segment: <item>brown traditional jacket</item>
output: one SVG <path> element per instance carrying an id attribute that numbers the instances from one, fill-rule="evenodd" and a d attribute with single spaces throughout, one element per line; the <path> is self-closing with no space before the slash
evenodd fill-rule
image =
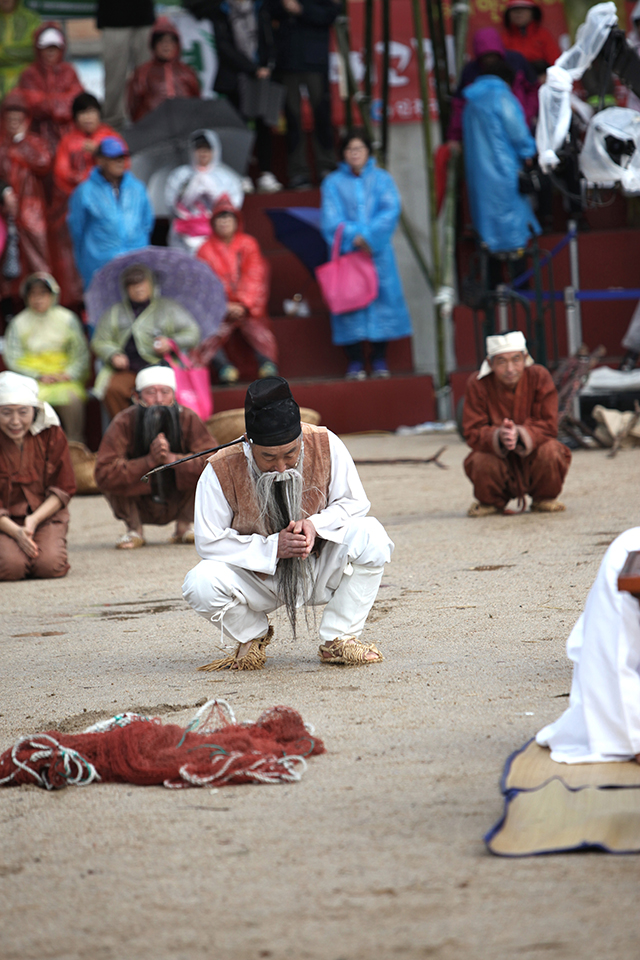
<path id="1" fill-rule="evenodd" d="M 148 496 L 152 493 L 150 484 L 141 481 L 141 477 L 156 465 L 150 455 L 134 458 L 135 430 L 137 408 L 133 406 L 119 412 L 109 425 L 99 447 L 95 468 L 96 483 L 101 491 L 133 497 Z M 180 407 L 179 416 L 183 452 L 184 456 L 213 447 L 215 441 L 195 412 L 185 407 Z M 194 490 L 205 463 L 204 459 L 197 458 L 175 468 L 176 488 L 182 492 Z"/>
<path id="2" fill-rule="evenodd" d="M 498 430 L 505 418 L 512 420 L 518 428 L 520 442 L 516 451 L 522 456 L 528 455 L 546 441 L 557 437 L 558 427 L 558 395 L 548 370 L 540 365 L 535 364 L 525 368 L 523 374 L 514 391 L 509 390 L 500 384 L 492 373 L 478 380 L 476 374 L 472 375 L 467 382 L 464 405 L 463 432 L 466 442 L 474 451 L 495 453 L 500 456 L 506 456 L 506 452 L 499 443 Z"/>
<path id="3" fill-rule="evenodd" d="M 231 527 L 242 535 L 259 534 L 266 537 L 269 533 L 259 515 L 259 508 L 250 474 L 250 468 L 242 447 L 236 446 L 220 451 L 209 459 L 220 483 L 224 496 L 233 512 Z M 331 475 L 330 443 L 326 428 L 302 423 L 304 445 L 302 510 L 303 518 L 315 515 L 327 505 Z"/>
<path id="4" fill-rule="evenodd" d="M 35 435 L 29 433 L 25 436 L 22 448 L 0 431 L 0 516 L 23 517 L 37 509 L 51 494 L 55 494 L 61 501 L 63 508 L 56 516 L 68 519 L 66 508 L 70 499 L 76 493 L 76 485 L 66 437 L 60 426 L 52 426 Z"/>

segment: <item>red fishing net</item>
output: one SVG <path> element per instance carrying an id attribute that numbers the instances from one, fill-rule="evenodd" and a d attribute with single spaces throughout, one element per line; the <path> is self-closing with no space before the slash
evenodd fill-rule
<path id="1" fill-rule="evenodd" d="M 277 706 L 263 713 L 255 723 L 238 724 L 229 705 L 224 701 L 213 700 L 204 705 L 186 728 L 134 714 L 122 714 L 98 724 L 79 734 L 64 734 L 54 731 L 23 737 L 0 756 L 0 785 L 36 784 L 47 789 L 56 789 L 69 785 L 85 785 L 94 781 L 131 783 L 141 785 L 162 784 L 167 787 L 216 786 L 225 784 L 289 782 L 299 780 L 306 766 L 305 758 L 325 751 L 322 741 L 315 737 L 297 712 L 289 707 Z"/>

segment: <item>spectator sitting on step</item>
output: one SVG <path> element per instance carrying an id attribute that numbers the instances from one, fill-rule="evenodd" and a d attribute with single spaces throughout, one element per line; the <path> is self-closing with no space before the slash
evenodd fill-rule
<path id="1" fill-rule="evenodd" d="M 39 136 L 46 140 L 53 153 L 62 136 L 70 131 L 72 122 L 72 105 L 75 98 L 84 91 L 73 66 L 64 60 L 66 45 L 65 36 L 55 23 L 47 22 L 34 33 L 35 62 L 26 68 L 20 76 L 18 87 L 22 92 L 32 115 L 32 129 Z"/>
<path id="2" fill-rule="evenodd" d="M 84 405 L 86 398 L 85 384 L 89 373 L 89 351 L 86 338 L 81 322 L 75 314 L 58 304 L 59 288 L 54 278 L 46 273 L 36 273 L 27 278 L 20 293 L 28 306 L 11 320 L 5 337 L 4 360 L 9 370 L 34 378 L 39 384 L 38 399 L 48 403 L 55 409 L 61 420 L 68 440 L 84 442 Z"/>
<path id="3" fill-rule="evenodd" d="M 96 154 L 96 167 L 72 194 L 69 203 L 68 223 L 73 242 L 76 264 L 87 289 L 95 272 L 119 255 L 148 246 L 155 220 L 145 185 L 126 169 L 129 155 L 127 145 L 119 138 L 107 137 L 99 144 Z"/>
<path id="4" fill-rule="evenodd" d="M 161 296 L 152 271 L 142 263 L 125 268 L 121 276 L 122 299 L 107 309 L 100 319 L 91 342 L 92 351 L 104 364 L 98 375 L 93 392 L 104 404 L 110 419 L 130 405 L 137 373 L 150 365 L 159 364 L 171 348 L 170 340 L 175 341 L 181 351 L 187 351 L 196 346 L 200 338 L 200 328 L 190 313 L 174 300 Z"/>
<path id="5" fill-rule="evenodd" d="M 128 106 L 131 119 L 135 123 L 166 100 L 176 98 L 200 98 L 200 86 L 198 77 L 192 68 L 180 60 L 181 47 L 179 33 L 170 19 L 166 17 L 160 17 L 156 21 L 151 32 L 150 41 L 153 58 L 137 67 L 129 81 L 127 91 Z"/>
<path id="6" fill-rule="evenodd" d="M 355 130 L 346 135 L 342 144 L 343 163 L 322 183 L 321 218 L 322 233 L 330 249 L 338 227 L 343 226 L 340 253 L 346 253 L 358 250 L 371 254 L 379 282 L 378 296 L 366 307 L 346 313 L 332 314 L 331 319 L 333 343 L 344 347 L 348 360 L 347 379 L 362 380 L 366 378 L 364 351 L 364 341 L 371 343 L 370 357 L 372 378 L 389 377 L 386 357 L 387 341 L 411 336 L 411 323 L 391 241 L 401 212 L 401 201 L 395 182 L 388 172 L 379 168 L 370 154 L 372 144 L 364 131 Z"/>
<path id="7" fill-rule="evenodd" d="M 102 121 L 102 114 L 100 102 L 90 93 L 82 92 L 74 100 L 72 105 L 73 127 L 61 140 L 57 149 L 54 164 L 54 180 L 57 187 L 67 195 L 71 195 L 77 186 L 87 178 L 96 165 L 96 156 L 99 145 L 107 137 L 119 139 L 116 131 Z"/>
<path id="8" fill-rule="evenodd" d="M 244 195 L 241 176 L 222 162 L 222 149 L 219 135 L 212 130 L 202 129 L 193 132 L 189 139 L 190 163 L 176 168 L 168 177 L 165 190 L 166 205 L 174 215 L 169 232 L 168 246 L 179 248 L 195 255 L 205 241 L 212 234 L 211 217 L 214 206 L 221 196 L 227 195 L 236 209 L 243 205 Z"/>
<path id="9" fill-rule="evenodd" d="M 213 363 L 220 382 L 229 384 L 239 380 L 239 371 L 229 360 L 224 347 L 236 329 L 252 349 L 258 366 L 258 378 L 277 376 L 277 346 L 267 313 L 269 290 L 268 266 L 255 239 L 243 231 L 240 213 L 227 196 L 222 196 L 214 209 L 212 219 L 213 234 L 201 247 L 197 256 L 211 267 L 223 284 L 228 304 L 226 316 L 217 332 L 202 343 L 194 353 L 195 358 L 202 363 Z"/>

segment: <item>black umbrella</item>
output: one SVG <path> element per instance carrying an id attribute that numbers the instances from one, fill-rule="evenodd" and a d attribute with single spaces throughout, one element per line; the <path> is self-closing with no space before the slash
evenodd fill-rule
<path id="1" fill-rule="evenodd" d="M 244 121 L 227 100 L 219 99 L 202 100 L 197 98 L 174 98 L 163 101 L 157 108 L 146 115 L 126 131 L 125 138 L 132 154 L 163 141 L 172 139 L 185 140 L 195 130 L 201 128 L 215 129 L 218 133 L 221 128 L 247 129 Z"/>

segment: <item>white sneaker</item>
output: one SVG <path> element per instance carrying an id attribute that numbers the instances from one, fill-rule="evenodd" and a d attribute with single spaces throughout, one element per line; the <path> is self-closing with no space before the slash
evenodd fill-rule
<path id="1" fill-rule="evenodd" d="M 252 180 L 249 176 L 242 177 L 242 189 L 245 194 L 252 194 L 255 192 L 255 188 L 254 184 Z"/>
<path id="2" fill-rule="evenodd" d="M 275 193 L 280 191 L 283 189 L 283 185 L 279 182 L 272 172 L 268 171 L 261 174 L 256 183 L 258 192 L 263 193 Z"/>

